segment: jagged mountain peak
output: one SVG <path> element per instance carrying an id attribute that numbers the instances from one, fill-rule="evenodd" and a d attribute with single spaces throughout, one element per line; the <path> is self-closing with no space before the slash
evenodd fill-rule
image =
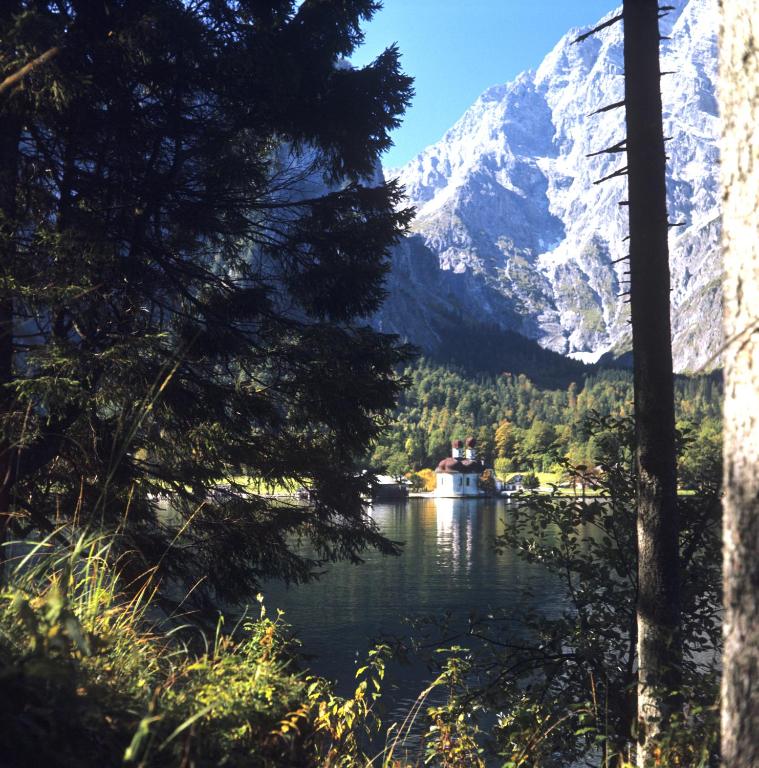
<path id="1" fill-rule="evenodd" d="M 628 310 L 622 299 L 626 266 L 618 260 L 625 254 L 626 213 L 617 203 L 626 196 L 624 176 L 599 184 L 594 183 L 624 164 L 620 155 L 586 156 L 617 142 L 624 137 L 624 114 L 622 109 L 591 113 L 624 97 L 622 27 L 616 24 L 575 45 L 580 29 L 569 30 L 535 71 L 526 71 L 510 82 L 488 88 L 441 139 L 400 169 L 386 171 L 404 184 L 410 201 L 418 208 L 414 229 L 438 259 L 438 266 L 500 295 L 498 314 L 482 319 L 530 335 L 547 348 L 588 361 L 629 346 Z M 676 72 L 663 78 L 662 89 L 669 156 L 668 185 L 670 220 L 685 225 L 673 229 L 670 243 L 673 292 L 673 327 L 676 364 L 680 370 L 695 370 L 709 359 L 719 344 L 721 267 L 716 256 L 719 238 L 718 151 L 718 122 L 715 93 L 717 50 L 717 0 L 673 0 L 674 9 L 662 22 L 662 34 L 672 39 L 662 43 L 662 69 Z"/>

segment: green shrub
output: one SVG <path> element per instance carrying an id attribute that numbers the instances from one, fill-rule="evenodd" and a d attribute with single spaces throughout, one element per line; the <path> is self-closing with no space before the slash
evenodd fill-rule
<path id="1" fill-rule="evenodd" d="M 6 544 L 7 551 L 22 552 L 6 563 L 5 609 L 0 614 L 0 673 L 2 677 L 0 746 L 3 768 L 45 765 L 69 768 L 167 768 L 183 766 L 239 768 L 370 768 L 406 768 L 424 763 L 447 768 L 482 765 L 475 730 L 458 701 L 465 687 L 465 668 L 452 648 L 440 674 L 418 698 L 405 720 L 386 729 L 386 744 L 380 747 L 384 725 L 377 714 L 385 666 L 392 649 L 378 644 L 358 671 L 352 696 L 336 697 L 329 682 L 309 674 L 301 662 L 298 645 L 280 611 L 270 617 L 260 596 L 255 617 L 243 618 L 228 632 L 221 617 L 211 638 L 194 624 L 182 623 L 159 607 L 164 601 L 151 569 L 136 580 L 124 584 L 108 538 L 59 530 L 43 541 Z M 429 693 L 440 686 L 449 692 L 447 704 L 426 707 Z M 403 755 L 407 743 L 414 743 L 413 756 Z"/>
<path id="2" fill-rule="evenodd" d="M 367 735 L 376 733 L 381 723 L 373 714 L 389 649 L 382 645 L 371 652 L 367 665 L 360 669 L 352 698 L 336 697 L 327 681 L 308 675 L 299 664 L 297 646 L 280 614 L 271 619 L 261 604 L 257 618 L 241 622 L 227 634 L 220 619 L 213 641 L 192 639 L 197 630 L 170 620 L 159 610 L 151 573 L 145 574 L 140 585 L 131 584 L 129 593 L 123 591 L 119 572 L 111 561 L 109 543 L 101 538 L 82 536 L 65 546 L 63 530 L 55 536 L 33 545 L 16 544 L 29 550 L 13 567 L 2 595 L 6 608 L 0 615 L 0 648 L 4 694 L 0 698 L 4 726 L 0 740 L 4 766 L 180 766 L 341 766 L 366 764 L 370 758 L 363 751 Z"/>

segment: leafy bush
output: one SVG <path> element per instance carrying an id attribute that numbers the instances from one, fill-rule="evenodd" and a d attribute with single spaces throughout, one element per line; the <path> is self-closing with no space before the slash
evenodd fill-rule
<path id="1" fill-rule="evenodd" d="M 160 607 L 166 598 L 157 589 L 152 568 L 137 582 L 123 584 L 110 539 L 59 530 L 44 540 L 5 545 L 14 555 L 6 561 L 7 584 L 2 593 L 5 609 L 0 614 L 0 673 L 2 677 L 0 746 L 3 768 L 47 765 L 68 768 L 169 768 L 173 766 L 271 768 L 289 766 L 300 768 L 406 768 L 424 763 L 447 768 L 482 767 L 476 727 L 470 724 L 471 709 L 464 705 L 468 664 L 459 658 L 456 647 L 448 650 L 440 674 L 419 696 L 404 721 L 387 727 L 384 747 L 378 710 L 385 665 L 392 652 L 388 645 L 377 645 L 357 672 L 353 695 L 338 698 L 328 682 L 307 672 L 299 656 L 299 648 L 281 614 L 269 616 L 260 597 L 256 618 L 243 618 L 228 632 L 221 618 L 211 636 L 194 624 L 180 623 L 176 608 L 168 614 Z M 427 706 L 428 695 L 439 687 L 450 693 L 443 705 Z M 414 745 L 411 757 L 404 754 L 409 737 Z"/>
<path id="2" fill-rule="evenodd" d="M 424 468 L 416 472 L 411 473 L 407 476 L 411 480 L 412 486 L 415 491 L 421 491 L 430 492 L 435 490 L 436 486 L 436 476 L 434 471 L 428 468 Z"/>
<path id="3" fill-rule="evenodd" d="M 589 500 L 553 495 L 531 496 L 511 514 L 499 546 L 512 549 L 528 562 L 538 562 L 553 573 L 570 606 L 556 615 L 538 611 L 525 617 L 527 633 L 515 639 L 510 622 L 489 621 L 472 625 L 469 632 L 486 644 L 475 666 L 485 678 L 480 699 L 501 713 L 494 735 L 507 765 L 549 768 L 599 756 L 601 766 L 619 766 L 634 753 L 637 671 L 635 610 L 637 586 L 635 475 L 632 419 L 591 417 L 584 426 L 589 434 L 614 434 L 617 439 L 606 441 L 602 472 L 592 475 L 598 495 Z M 714 483 L 702 486 L 700 495 L 680 499 L 684 662 L 684 690 L 676 692 L 686 703 L 684 720 L 673 722 L 661 749 L 662 765 L 710 766 L 718 764 L 717 743 L 718 666 L 720 646 L 720 527 L 718 486 Z M 574 474 L 588 475 L 588 468 L 573 467 Z"/>
<path id="4" fill-rule="evenodd" d="M 0 615 L 0 647 L 4 693 L 0 698 L 4 726 L 0 740 L 4 766 L 162 766 L 341 766 L 365 764 L 367 735 L 376 733 L 381 723 L 374 713 L 388 650 L 384 645 L 374 649 L 359 673 L 352 698 L 336 697 L 327 681 L 307 674 L 300 666 L 296 644 L 280 614 L 272 619 L 261 604 L 257 618 L 242 621 L 227 634 L 220 619 L 213 640 L 159 610 L 157 593 L 149 572 L 140 586 L 123 593 L 118 570 L 111 560 L 111 545 L 102 538 L 81 536 L 70 545 L 63 545 L 64 531 L 60 532 L 37 544 L 15 545 L 21 551 L 2 596 L 7 608 Z"/>

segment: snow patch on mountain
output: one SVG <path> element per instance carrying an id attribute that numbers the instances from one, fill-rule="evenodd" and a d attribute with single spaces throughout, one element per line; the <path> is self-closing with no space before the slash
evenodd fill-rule
<path id="1" fill-rule="evenodd" d="M 525 72 L 509 83 L 488 88 L 441 139 L 400 169 L 386 171 L 386 176 L 399 178 L 418 213 L 412 228 L 437 258 L 440 270 L 468 277 L 462 283 L 481 295 L 501 297 L 478 308 L 481 319 L 530 335 L 547 348 L 590 362 L 609 352 L 618 353 L 630 348 L 629 307 L 625 302 L 627 214 L 618 202 L 626 197 L 625 177 L 595 183 L 624 165 L 624 153 L 587 156 L 618 143 L 624 136 L 623 109 L 594 112 L 623 98 L 623 44 L 621 24 L 616 24 L 575 45 L 580 29 L 569 30 L 536 70 Z M 670 231 L 674 355 L 678 371 L 714 366 L 721 337 L 718 162 L 719 124 L 716 97 L 718 0 L 671 0 L 675 8 L 662 22 L 662 70 L 674 72 L 663 77 L 664 125 L 669 158 L 667 185 L 670 221 L 679 225 Z"/>

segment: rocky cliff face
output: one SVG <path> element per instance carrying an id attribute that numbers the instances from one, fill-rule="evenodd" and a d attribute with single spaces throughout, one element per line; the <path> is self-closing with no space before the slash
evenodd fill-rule
<path id="1" fill-rule="evenodd" d="M 538 68 L 485 92 L 439 142 L 402 167 L 385 173 L 400 178 L 417 210 L 416 235 L 395 253 L 389 300 L 378 321 L 384 329 L 397 331 L 426 347 L 431 347 L 448 294 L 455 294 L 455 304 L 483 320 L 534 338 L 544 347 L 588 362 L 629 348 L 628 306 L 624 303 L 627 211 L 617 203 L 626 197 L 624 176 L 596 184 L 624 164 L 624 154 L 588 156 L 624 138 L 624 110 L 596 111 L 623 98 L 623 53 L 621 24 L 617 24 L 579 44 L 572 44 L 580 30 L 570 30 Z M 679 371 L 696 370 L 712 359 L 721 341 L 718 167 L 718 121 L 715 94 L 717 55 L 717 0 L 671 0 L 675 8 L 663 21 L 662 70 L 673 72 L 661 80 L 669 158 L 668 171 L 669 215 L 673 224 L 670 242 L 673 297 L 673 338 L 676 366 Z"/>

